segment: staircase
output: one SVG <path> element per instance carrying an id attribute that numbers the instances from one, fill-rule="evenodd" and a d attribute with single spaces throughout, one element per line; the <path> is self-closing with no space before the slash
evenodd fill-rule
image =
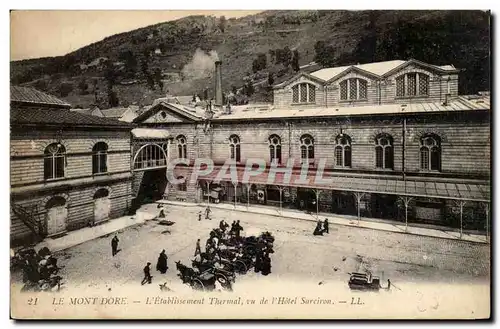
<path id="1" fill-rule="evenodd" d="M 29 208 L 11 202 L 11 207 L 16 217 L 20 219 L 30 230 L 32 232 L 36 242 L 42 241 L 46 237 L 47 233 L 46 226 L 44 221 L 40 219 L 40 216 L 38 210 L 38 206 L 33 206 Z"/>

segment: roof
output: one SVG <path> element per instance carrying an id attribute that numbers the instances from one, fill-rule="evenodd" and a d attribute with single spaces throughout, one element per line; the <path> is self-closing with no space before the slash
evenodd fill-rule
<path id="1" fill-rule="evenodd" d="M 161 129 L 138 128 L 133 128 L 131 132 L 134 137 L 138 139 L 167 139 L 171 137 L 171 136 L 167 130 Z"/>
<path id="2" fill-rule="evenodd" d="M 65 101 L 61 100 L 56 97 L 30 87 L 14 86 L 10 86 L 10 102 L 26 103 L 42 105 L 51 105 L 57 107 L 65 107 L 69 108 L 71 105 Z"/>
<path id="3" fill-rule="evenodd" d="M 11 106 L 10 116 L 11 124 L 36 125 L 55 125 L 78 126 L 112 127 L 121 128 L 132 128 L 131 124 L 123 122 L 113 119 L 82 114 L 68 109 L 52 108 L 46 108 L 32 107 L 28 108 Z"/>
<path id="4" fill-rule="evenodd" d="M 212 120 L 238 120 L 261 119 L 284 118 L 299 118 L 349 116 L 397 114 L 414 113 L 431 113 L 461 111 L 490 110 L 490 99 L 486 96 L 474 96 L 474 99 L 467 99 L 472 96 L 461 96 L 457 98 L 450 100 L 446 106 L 439 102 L 396 104 L 371 105 L 357 106 L 322 107 L 314 108 L 298 108 L 291 106 L 288 108 L 275 108 L 270 104 L 257 106 L 253 105 L 243 106 L 233 106 L 230 114 L 217 113 Z"/>
<path id="5" fill-rule="evenodd" d="M 488 181 L 470 180 L 457 183 L 452 183 L 435 178 L 417 178 L 404 180 L 400 177 L 364 175 L 344 173 L 340 174 L 336 172 L 326 171 L 322 173 L 322 180 L 316 181 L 316 171 L 309 171 L 305 178 L 299 170 L 294 171 L 288 180 L 286 173 L 277 171 L 274 177 L 270 177 L 268 169 L 254 176 L 245 175 L 245 168 L 237 168 L 235 177 L 237 181 L 246 184 L 254 184 L 281 185 L 314 188 L 367 193 L 380 193 L 406 196 L 425 197 L 447 199 L 489 202 L 491 197 L 490 192 L 490 186 Z M 226 175 L 226 170 L 221 167 L 205 175 L 200 175 L 198 179 L 217 182 L 232 180 Z"/>
<path id="6" fill-rule="evenodd" d="M 101 111 L 106 118 L 119 118 L 130 108 L 126 107 L 114 107 L 116 108 L 102 109 L 101 110 Z"/>
<path id="7" fill-rule="evenodd" d="M 191 120 L 197 121 L 198 120 L 203 120 L 205 117 L 205 108 L 195 108 L 178 104 L 170 103 L 160 100 L 156 104 L 152 106 L 147 110 L 141 113 L 141 114 L 132 120 L 136 123 L 141 122 L 149 117 L 154 113 L 159 110 L 159 106 L 165 107 L 174 112 Z"/>

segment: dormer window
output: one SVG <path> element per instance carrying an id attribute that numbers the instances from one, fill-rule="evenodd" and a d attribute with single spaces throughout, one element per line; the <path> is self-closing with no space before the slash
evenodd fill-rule
<path id="1" fill-rule="evenodd" d="M 396 78 L 396 97 L 407 97 L 424 96 L 428 96 L 429 88 L 429 76 L 425 74 L 421 73 L 407 73 Z"/>
<path id="2" fill-rule="evenodd" d="M 311 84 L 307 83 L 302 83 L 296 85 L 292 87 L 292 101 L 294 104 L 309 103 L 315 103 L 315 86 Z"/>
<path id="3" fill-rule="evenodd" d="M 366 100 L 367 98 L 367 81 L 363 79 L 354 78 L 344 80 L 340 84 L 340 99 L 345 101 Z"/>

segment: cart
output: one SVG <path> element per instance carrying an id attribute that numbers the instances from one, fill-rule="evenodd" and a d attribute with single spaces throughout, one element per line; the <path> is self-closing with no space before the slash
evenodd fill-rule
<path id="1" fill-rule="evenodd" d="M 371 273 L 361 273 L 355 272 L 351 274 L 348 285 L 351 290 L 374 291 L 378 291 L 381 287 L 380 282 L 380 278 L 376 276 L 372 276 Z"/>

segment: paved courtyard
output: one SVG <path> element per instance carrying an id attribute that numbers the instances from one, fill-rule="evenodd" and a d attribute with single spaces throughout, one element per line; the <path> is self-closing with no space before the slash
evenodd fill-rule
<path id="1" fill-rule="evenodd" d="M 212 220 L 198 221 L 197 213 L 204 208 L 165 205 L 167 218 L 176 223 L 172 226 L 163 226 L 152 220 L 118 231 L 120 252 L 115 257 L 111 257 L 111 234 L 56 253 L 63 268 L 62 274 L 68 286 L 81 288 L 90 287 L 100 288 L 115 287 L 141 283 L 142 269 L 149 260 L 151 264 L 154 284 L 167 281 L 177 283 L 175 260 L 189 265 L 195 249 L 196 239 L 200 238 L 203 246 L 211 229 L 216 228 L 222 219 L 229 223 L 238 219 L 245 230 L 270 231 L 275 237 L 275 252 L 272 256 L 272 274 L 265 279 L 272 279 L 315 282 L 347 282 L 349 272 L 369 270 L 375 275 L 382 276 L 382 280 L 389 278 L 396 286 L 407 283 L 431 282 L 454 283 L 473 283 L 488 284 L 490 263 L 489 245 L 466 242 L 337 225 L 330 225 L 330 234 L 323 236 L 312 236 L 315 222 L 298 220 L 219 209 L 212 209 Z M 169 270 L 162 276 L 155 269 L 158 255 L 162 249 L 166 250 L 169 260 Z M 236 285 L 243 280 L 254 280 L 257 276 L 252 272 L 237 280 Z M 159 212 L 155 205 L 146 205 L 146 212 Z M 13 280 L 18 280 L 18 276 L 13 276 Z"/>

